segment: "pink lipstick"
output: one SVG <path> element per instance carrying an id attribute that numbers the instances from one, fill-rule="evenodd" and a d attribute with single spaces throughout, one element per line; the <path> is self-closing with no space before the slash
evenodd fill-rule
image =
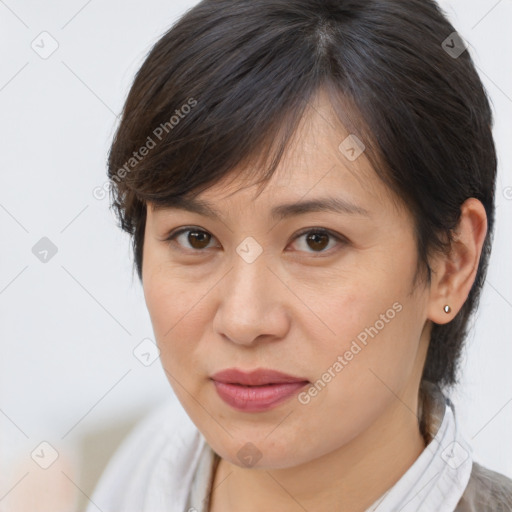
<path id="1" fill-rule="evenodd" d="M 257 369 L 253 371 L 245 372 L 234 368 L 218 372 L 211 376 L 218 394 L 223 401 L 235 409 L 246 412 L 256 412 L 265 411 L 273 408 L 285 401 L 310 382 L 307 379 L 293 376 L 269 369 Z"/>

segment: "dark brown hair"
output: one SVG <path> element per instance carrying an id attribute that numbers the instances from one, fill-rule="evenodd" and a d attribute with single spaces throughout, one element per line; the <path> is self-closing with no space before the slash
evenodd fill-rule
<path id="1" fill-rule="evenodd" d="M 123 229 L 132 235 L 137 274 L 142 281 L 142 264 L 147 200 L 167 207 L 207 189 L 241 165 L 254 161 L 264 183 L 272 176 L 313 94 L 325 86 L 344 126 L 364 142 L 368 159 L 377 173 L 414 216 L 418 251 L 418 266 L 430 281 L 429 254 L 449 248 L 463 202 L 471 196 L 483 202 L 488 220 L 488 230 L 473 287 L 462 309 L 447 325 L 434 324 L 422 378 L 448 387 L 456 382 L 460 350 L 468 332 L 470 316 L 477 307 L 488 264 L 494 223 L 494 194 L 497 162 L 492 132 L 492 115 L 488 99 L 470 56 L 440 8 L 431 0 L 204 0 L 185 13 L 153 47 L 136 76 L 128 96 L 108 159 L 108 172 L 111 183 L 112 205 Z"/>

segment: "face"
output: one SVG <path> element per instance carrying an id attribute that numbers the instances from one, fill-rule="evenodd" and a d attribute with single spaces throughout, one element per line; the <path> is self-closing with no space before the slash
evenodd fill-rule
<path id="1" fill-rule="evenodd" d="M 236 179 L 218 184 L 196 197 L 217 210 L 219 217 L 175 208 L 155 210 L 148 204 L 143 256 L 143 288 L 164 370 L 180 402 L 213 449 L 224 459 L 242 467 L 244 454 L 255 455 L 253 465 L 260 468 L 285 468 L 295 466 L 342 448 L 393 410 L 417 394 L 428 338 L 426 327 L 428 296 L 423 286 L 413 286 L 417 259 L 412 216 L 404 209 L 400 209 L 363 154 L 357 157 L 341 143 L 349 134 L 334 128 L 334 118 L 327 99 L 319 95 L 303 119 L 299 135 L 264 190 Z M 222 370 L 235 368 L 245 372 L 268 368 L 298 378 L 294 384 L 271 384 L 255 389 L 235 384 L 217 384 L 211 377 Z M 281 217 L 271 215 L 277 206 L 328 199 L 337 199 L 344 209 L 296 212 Z"/>

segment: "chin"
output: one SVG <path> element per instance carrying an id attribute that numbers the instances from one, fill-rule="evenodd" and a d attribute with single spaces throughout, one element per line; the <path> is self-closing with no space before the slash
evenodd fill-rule
<path id="1" fill-rule="evenodd" d="M 284 469 L 297 466 L 307 461 L 308 457 L 303 454 L 299 454 L 296 449 L 298 445 L 289 441 L 283 440 L 277 444 L 273 441 L 263 439 L 269 433 L 265 433 L 260 440 L 248 436 L 246 441 L 241 441 L 238 439 L 230 439 L 228 445 L 217 446 L 217 443 L 209 443 L 212 448 L 218 453 L 220 457 L 228 462 L 241 468 L 267 470 Z"/>

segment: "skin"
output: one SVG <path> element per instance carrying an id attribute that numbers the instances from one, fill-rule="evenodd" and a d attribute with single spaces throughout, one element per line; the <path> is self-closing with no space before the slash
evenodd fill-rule
<path id="1" fill-rule="evenodd" d="M 148 203 L 143 265 L 143 289 L 166 376 L 187 413 L 221 459 L 216 473 L 210 511 L 363 511 L 402 477 L 426 447 L 418 426 L 418 391 L 433 322 L 448 323 L 464 304 L 473 283 L 487 227 L 483 205 L 473 197 L 462 204 L 458 238 L 449 254 L 432 257 L 433 276 L 430 286 L 422 279 L 413 286 L 417 259 L 412 217 L 375 174 L 363 152 L 353 163 L 337 148 L 348 133 L 338 126 L 327 96 L 321 93 L 312 100 L 297 135 L 269 184 L 257 196 L 258 185 L 243 181 L 243 169 L 238 169 L 233 180 L 219 182 L 200 195 L 222 213 L 221 220 L 177 209 L 154 210 Z M 223 369 L 235 367 L 242 369 L 270 368 L 315 382 L 348 350 L 358 334 L 373 325 L 397 302 L 402 308 L 367 343 L 306 405 L 295 396 L 270 411 L 254 413 L 236 411 L 220 399 L 209 376 Z M 278 204 L 335 195 L 367 210 L 369 215 L 325 212 L 308 213 L 277 221 L 269 218 L 270 209 Z M 253 237 L 264 251 L 250 264 L 235 251 L 246 237 Z M 249 468 L 236 455 L 248 441 L 255 445 L 262 458 Z M 171 231 L 181 227 L 199 228 L 211 236 L 201 240 L 184 233 L 172 242 L 164 240 Z M 323 237 L 319 246 L 298 232 L 305 228 L 323 228 L 342 238 Z M 443 311 L 445 303 L 451 306 L 451 314 Z"/>

